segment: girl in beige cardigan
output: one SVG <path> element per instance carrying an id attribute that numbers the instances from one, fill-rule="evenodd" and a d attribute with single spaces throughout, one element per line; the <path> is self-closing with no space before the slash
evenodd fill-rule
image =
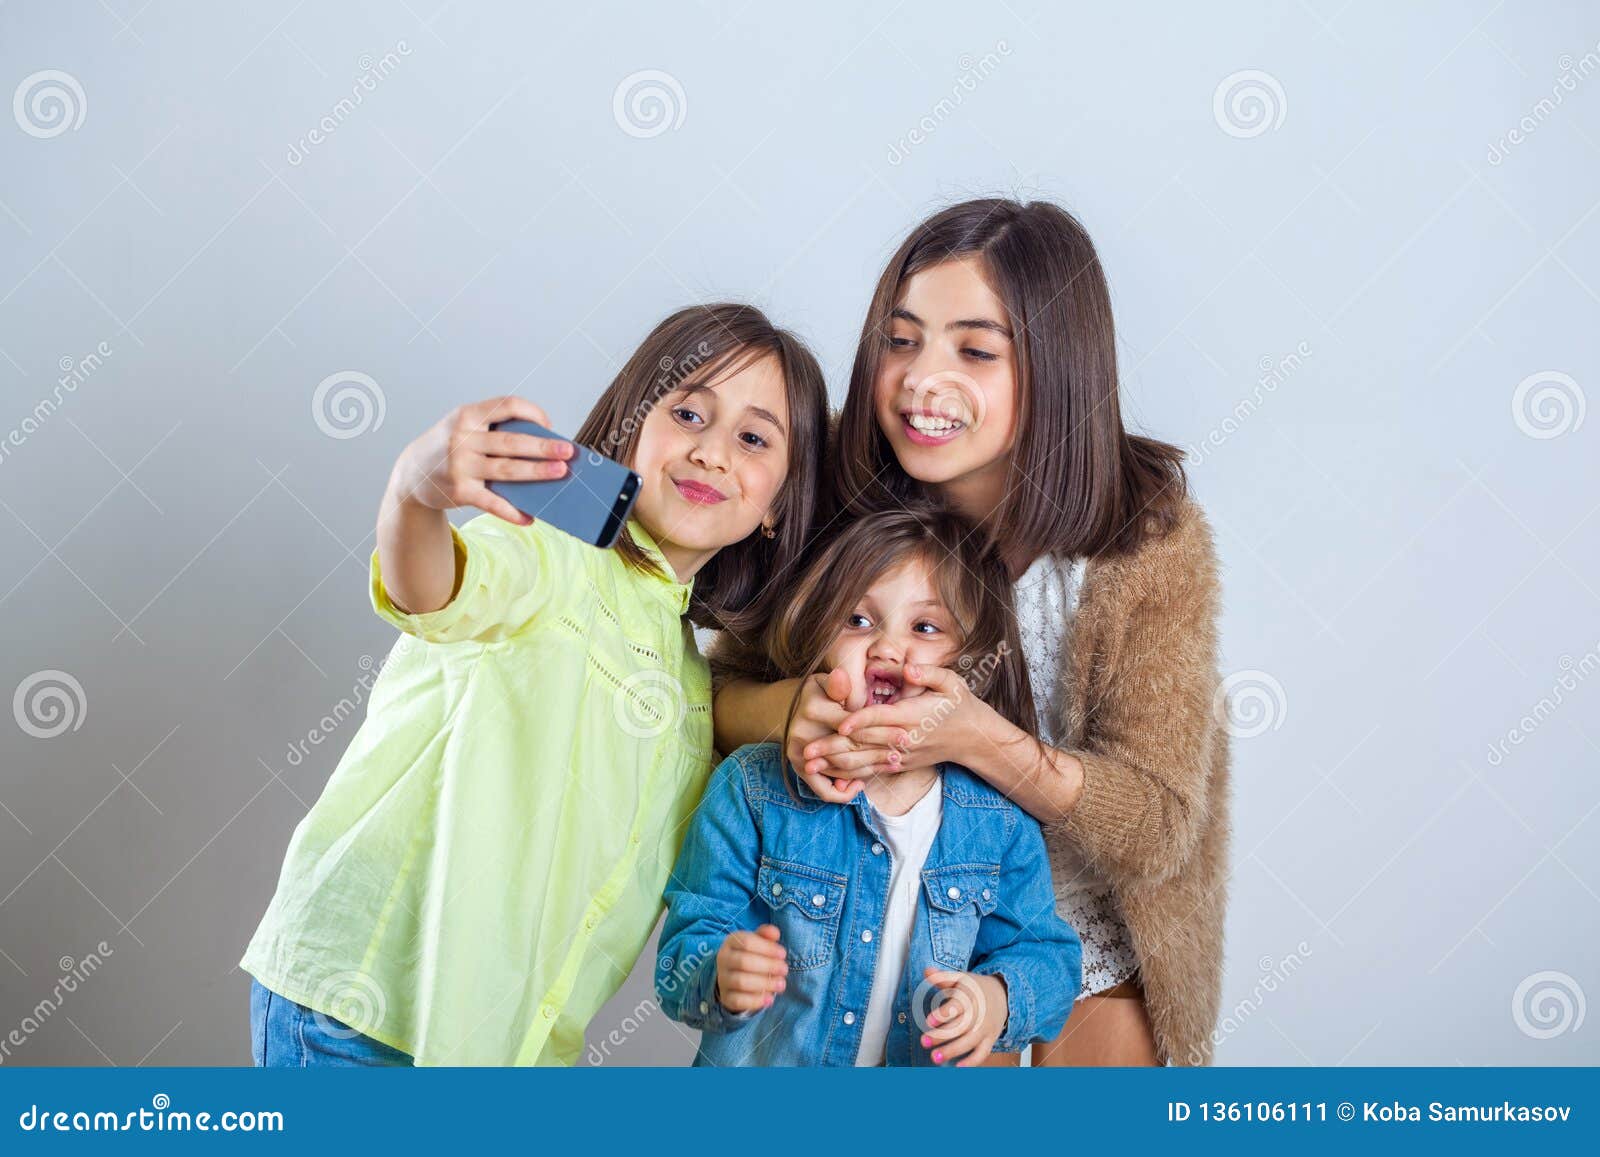
<path id="1" fill-rule="evenodd" d="M 1051 848 L 1059 911 L 1084 937 L 1085 993 L 1059 1039 L 1034 1048 L 1034 1064 L 1202 1064 L 1209 1061 L 1220 990 L 1227 843 L 1227 736 L 1217 717 L 1216 631 L 1219 591 L 1211 536 L 1199 508 L 1186 497 L 1178 449 L 1126 433 L 1121 423 L 1109 292 L 1091 241 L 1077 221 L 1054 204 L 988 200 L 957 204 L 918 226 L 891 260 L 873 297 L 832 449 L 833 523 L 930 493 L 965 516 L 1004 553 L 1017 584 L 1020 628 L 1038 644 L 1025 655 L 1040 717 L 1039 735 L 1021 731 L 969 692 L 961 673 L 940 668 L 906 673 L 929 690 L 912 700 L 868 703 L 842 670 L 806 681 L 777 680 L 756 639 L 725 632 L 711 654 L 718 685 L 714 716 L 719 750 L 770 739 L 799 699 L 784 742 L 787 756 L 819 796 L 844 801 L 870 776 L 950 761 L 972 769 L 1040 820 Z"/>

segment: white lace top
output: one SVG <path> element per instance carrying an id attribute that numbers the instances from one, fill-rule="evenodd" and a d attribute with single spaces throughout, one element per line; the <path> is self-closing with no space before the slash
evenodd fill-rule
<path id="1" fill-rule="evenodd" d="M 1040 739 L 1058 747 L 1065 706 L 1062 669 L 1071 645 L 1071 635 L 1084 562 L 1040 556 L 1013 586 L 1019 634 L 1035 702 Z M 1059 915 L 1074 927 L 1082 942 L 1083 996 L 1107 990 L 1133 975 L 1138 963 L 1116 894 L 1084 859 L 1075 844 L 1057 832 L 1046 837 Z"/>

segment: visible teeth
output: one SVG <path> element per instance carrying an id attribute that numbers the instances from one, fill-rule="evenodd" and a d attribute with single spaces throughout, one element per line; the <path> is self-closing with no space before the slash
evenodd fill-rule
<path id="1" fill-rule="evenodd" d="M 933 415 L 921 414 L 909 414 L 906 419 L 911 426 L 921 432 L 930 433 L 940 433 L 963 427 L 963 423 L 955 420 Z"/>

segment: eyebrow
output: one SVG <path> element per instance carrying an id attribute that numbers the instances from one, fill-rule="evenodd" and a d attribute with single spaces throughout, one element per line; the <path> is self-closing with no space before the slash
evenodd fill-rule
<path id="1" fill-rule="evenodd" d="M 987 318 L 971 318 L 952 321 L 946 324 L 945 330 L 981 330 L 995 333 L 1009 340 L 1014 336 L 1008 326 Z M 891 317 L 905 320 L 922 328 L 926 328 L 926 323 L 910 310 L 900 307 L 891 311 Z"/>
<path id="2" fill-rule="evenodd" d="M 941 600 L 935 598 L 922 600 L 914 603 L 904 604 L 908 609 L 915 609 L 925 607 L 944 608 Z M 876 602 L 868 593 L 859 601 L 864 604 L 870 604 L 876 607 Z"/>
<path id="3" fill-rule="evenodd" d="M 760 406 L 751 405 L 746 407 L 746 412 L 751 414 L 768 422 L 776 428 L 780 434 L 787 436 L 787 431 L 782 421 L 770 411 Z M 707 383 L 686 383 L 679 388 L 679 392 L 686 396 L 692 396 L 701 392 L 715 393 L 715 385 Z"/>

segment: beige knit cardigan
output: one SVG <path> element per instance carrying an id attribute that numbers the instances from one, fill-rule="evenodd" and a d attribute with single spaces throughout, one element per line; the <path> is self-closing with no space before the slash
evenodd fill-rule
<path id="1" fill-rule="evenodd" d="M 1217 631 L 1220 591 L 1212 534 L 1198 505 L 1187 501 L 1172 529 L 1124 555 L 1093 559 L 1086 566 L 1062 677 L 1066 716 L 1059 730 L 1061 746 L 1081 759 L 1085 790 L 1066 822 L 1044 825 L 1046 840 L 1072 840 L 1118 896 L 1139 964 L 1139 972 L 1159 1054 L 1174 1065 L 1208 1064 L 1220 1000 L 1228 841 L 1228 738 L 1218 697 Z M 710 651 L 718 685 L 730 677 L 772 678 L 762 655 L 723 632 Z"/>

